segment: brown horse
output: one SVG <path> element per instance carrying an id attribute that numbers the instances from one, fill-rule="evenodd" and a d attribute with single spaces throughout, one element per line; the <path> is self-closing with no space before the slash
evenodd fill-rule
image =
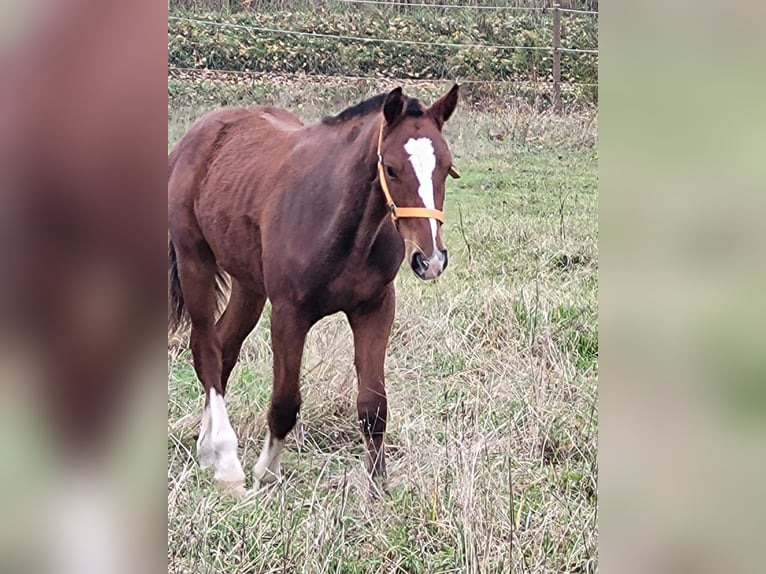
<path id="1" fill-rule="evenodd" d="M 169 328 L 174 331 L 188 318 L 191 323 L 191 346 L 195 370 L 204 387 L 206 397 L 197 447 L 201 466 L 214 468 L 216 482 L 240 495 L 244 490 L 245 477 L 237 453 L 237 438 L 228 419 L 224 399 L 228 378 L 237 360 L 242 343 L 255 326 L 268 297 L 272 305 L 273 388 L 268 418 L 269 431 L 254 470 L 255 487 L 278 478 L 280 456 L 286 436 L 293 427 L 301 404 L 299 376 L 303 348 L 308 331 L 320 318 L 343 311 L 353 331 L 358 382 L 358 415 L 367 450 L 367 468 L 373 478 L 385 479 L 384 437 L 387 413 L 384 373 L 385 353 L 395 311 L 394 279 L 404 255 L 420 279 L 435 279 L 448 265 L 441 233 L 446 176 L 458 177 L 441 130 L 457 106 L 458 85 L 429 107 L 403 95 L 400 87 L 360 103 L 336 115 L 306 126 L 289 111 L 273 107 L 229 108 L 205 114 L 187 132 L 169 155 L 168 192 L 169 244 Z M 225 310 L 216 324 L 215 317 L 225 275 L 231 277 L 231 295 Z"/>

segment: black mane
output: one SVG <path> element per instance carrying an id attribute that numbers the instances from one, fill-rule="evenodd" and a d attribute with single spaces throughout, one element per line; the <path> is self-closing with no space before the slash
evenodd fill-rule
<path id="1" fill-rule="evenodd" d="M 327 116 L 321 119 L 323 124 L 330 125 L 335 125 L 346 121 L 353 118 L 380 111 L 385 100 L 387 94 L 383 93 L 372 97 L 342 111 L 335 116 Z M 415 98 L 407 98 L 407 104 L 404 115 L 418 117 L 423 115 L 423 107 L 419 100 Z"/>

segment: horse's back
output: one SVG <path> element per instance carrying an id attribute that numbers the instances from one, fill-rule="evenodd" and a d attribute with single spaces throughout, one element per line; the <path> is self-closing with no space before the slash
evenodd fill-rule
<path id="1" fill-rule="evenodd" d="M 281 108 L 270 106 L 257 106 L 250 109 L 261 119 L 269 123 L 274 129 L 289 133 L 304 127 L 303 122 L 296 116 L 287 110 Z"/>
<path id="2" fill-rule="evenodd" d="M 176 144 L 168 157 L 168 193 L 169 207 L 177 203 L 184 203 L 197 190 L 199 182 L 205 175 L 210 160 L 215 154 L 216 149 L 230 127 L 244 120 L 250 114 L 246 108 L 225 108 L 205 114 L 196 120 L 189 129 Z"/>
<path id="3" fill-rule="evenodd" d="M 296 132 L 303 127 L 302 121 L 287 110 L 268 106 L 254 106 L 245 108 L 225 108 L 205 114 L 196 121 L 170 154 L 168 191 L 171 237 L 175 229 L 203 238 L 210 247 L 220 266 L 232 275 L 252 280 L 260 275 L 259 266 L 262 222 L 272 210 L 280 176 L 279 166 L 290 155 L 295 143 L 301 139 Z M 243 245 L 250 246 L 248 251 L 237 247 Z"/>
<path id="4" fill-rule="evenodd" d="M 269 106 L 223 108 L 205 114 L 195 121 L 169 154 L 168 161 L 168 198 L 170 204 L 187 203 L 194 200 L 203 189 L 203 182 L 207 180 L 211 169 L 231 168 L 228 161 L 233 161 L 240 165 L 256 160 L 258 154 L 252 145 L 261 143 L 260 154 L 282 147 L 280 143 L 293 132 L 304 127 L 303 121 L 285 109 Z M 225 149 L 227 158 L 222 161 L 220 152 Z"/>

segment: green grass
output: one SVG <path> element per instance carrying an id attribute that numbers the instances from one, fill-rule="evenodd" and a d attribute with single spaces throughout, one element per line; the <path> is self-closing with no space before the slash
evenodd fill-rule
<path id="1" fill-rule="evenodd" d="M 329 317 L 311 331 L 304 356 L 302 420 L 287 441 L 282 483 L 237 503 L 217 494 L 210 474 L 198 470 L 194 451 L 203 397 L 183 344 L 168 353 L 168 548 L 169 572 L 424 572 L 594 572 L 596 568 L 598 326 L 597 321 L 597 121 L 594 110 L 559 117 L 536 113 L 522 102 L 510 100 L 506 106 L 483 106 L 477 102 L 461 107 L 444 130 L 463 178 L 448 181 L 446 243 L 450 251 L 450 268 L 436 283 L 422 283 L 404 267 L 397 279 L 397 313 L 386 364 L 390 417 L 387 439 L 391 496 L 378 501 L 368 500 L 363 464 L 363 445 L 355 423 L 355 384 L 351 331 L 341 316 Z M 297 90 L 295 84 L 207 86 L 199 91 L 187 81 L 172 81 L 169 132 L 172 145 L 199 113 L 226 103 L 273 103 L 290 107 L 307 119 L 315 119 L 373 93 L 371 86 L 345 86 L 341 94 L 326 86 L 307 83 Z M 262 320 L 245 345 L 227 394 L 231 419 L 239 437 L 241 458 L 250 471 L 260 450 L 271 383 L 271 360 L 267 320 Z M 429 101 L 444 84 L 405 91 Z M 382 81 L 377 91 L 391 87 Z"/>

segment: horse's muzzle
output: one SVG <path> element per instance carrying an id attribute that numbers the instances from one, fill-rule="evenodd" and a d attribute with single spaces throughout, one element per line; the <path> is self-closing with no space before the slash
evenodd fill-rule
<path id="1" fill-rule="evenodd" d="M 437 250 L 430 259 L 426 259 L 423 253 L 419 251 L 414 252 L 410 263 L 412 269 L 417 276 L 424 280 L 429 280 L 437 278 L 446 268 L 448 263 L 448 257 L 447 250 Z"/>

